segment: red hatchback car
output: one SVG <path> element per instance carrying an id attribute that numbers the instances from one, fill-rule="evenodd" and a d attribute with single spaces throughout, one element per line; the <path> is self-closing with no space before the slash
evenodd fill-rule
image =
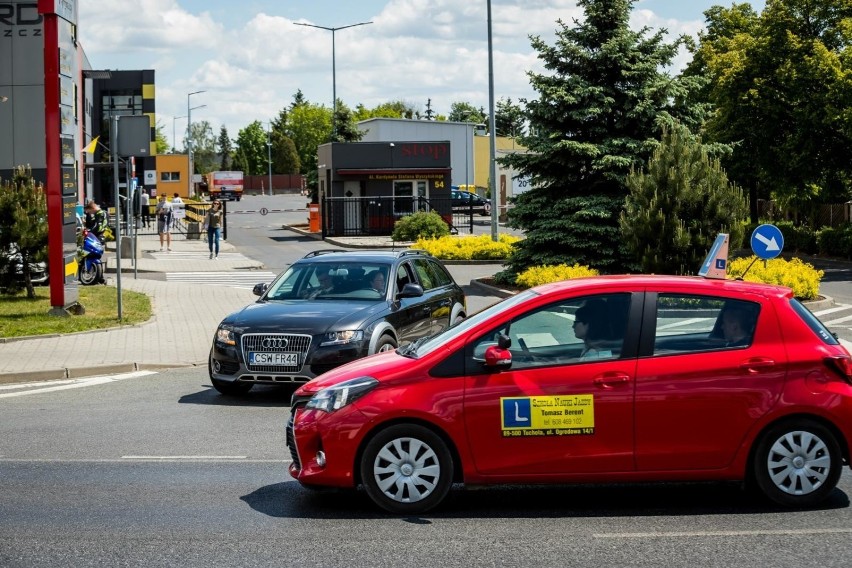
<path id="1" fill-rule="evenodd" d="M 570 280 L 538 287 L 509 298 L 432 337 L 400 349 L 362 359 L 333 370 L 302 386 L 294 395 L 286 439 L 292 455 L 291 475 L 305 486 L 351 488 L 361 485 L 378 506 L 395 513 L 414 514 L 433 508 L 447 496 L 452 484 L 561 483 L 733 480 L 748 481 L 770 499 L 785 506 L 808 507 L 820 502 L 835 488 L 844 464 L 849 464 L 852 435 L 852 357 L 836 338 L 787 288 L 737 281 L 665 276 L 612 276 Z"/>

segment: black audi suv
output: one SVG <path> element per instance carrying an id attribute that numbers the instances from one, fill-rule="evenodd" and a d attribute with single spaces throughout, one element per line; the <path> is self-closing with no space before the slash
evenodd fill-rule
<path id="1" fill-rule="evenodd" d="M 358 251 L 324 250 L 310 253 L 296 262 L 269 284 L 257 284 L 255 291 L 260 297 L 257 301 L 226 317 L 215 332 L 209 358 L 209 373 L 213 386 L 222 394 L 234 395 L 248 392 L 254 384 L 284 384 L 303 383 L 333 368 L 361 357 L 396 348 L 434 334 L 466 317 L 466 301 L 463 291 L 439 260 L 421 250 L 389 251 Z"/>

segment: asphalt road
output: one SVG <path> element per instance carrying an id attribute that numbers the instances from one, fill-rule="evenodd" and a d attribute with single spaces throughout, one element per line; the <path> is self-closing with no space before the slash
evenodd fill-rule
<path id="1" fill-rule="evenodd" d="M 586 487 L 516 487 L 474 490 L 455 489 L 443 508 L 421 517 L 399 518 L 379 512 L 361 492 L 316 493 L 303 489 L 285 473 L 290 459 L 284 445 L 284 425 L 289 415 L 289 391 L 262 387 L 235 401 L 220 396 L 210 387 L 204 369 L 185 369 L 104 382 L 82 380 L 64 390 L 43 390 L 57 384 L 0 389 L 0 567 L 85 566 L 522 566 L 848 566 L 852 558 L 852 510 L 849 506 L 852 478 L 848 468 L 828 503 L 817 511 L 787 512 L 762 503 L 729 484 L 675 484 Z"/>
<path id="2" fill-rule="evenodd" d="M 239 400 L 222 397 L 210 387 L 204 368 L 0 388 L 0 567 L 72 566 L 416 566 L 718 566 L 751 567 L 848 566 L 852 560 L 852 473 L 845 469 L 838 488 L 820 510 L 789 512 L 765 504 L 731 484 L 678 484 L 456 489 L 441 509 L 420 517 L 402 518 L 380 513 L 361 492 L 316 493 L 303 489 L 289 477 L 283 428 L 289 416 L 289 390 L 260 386 Z M 308 212 L 297 210 L 304 197 L 249 197 L 228 207 L 245 211 L 231 217 L 235 230 L 228 238 L 246 255 L 263 261 L 274 272 L 310 251 L 328 245 L 281 229 L 281 225 L 305 222 Z M 850 304 L 849 275 L 842 269 L 827 273 L 823 290 Z M 474 312 L 494 298 L 471 294 L 470 305 Z M 271 211 L 266 216 L 251 212 L 264 206 Z M 449 267 L 463 284 L 461 268 Z"/>

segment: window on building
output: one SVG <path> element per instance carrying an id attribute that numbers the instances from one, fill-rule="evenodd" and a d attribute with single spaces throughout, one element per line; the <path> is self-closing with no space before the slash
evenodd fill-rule
<path id="1" fill-rule="evenodd" d="M 166 182 L 177 182 L 181 180 L 180 172 L 161 172 L 160 176 L 161 181 Z"/>

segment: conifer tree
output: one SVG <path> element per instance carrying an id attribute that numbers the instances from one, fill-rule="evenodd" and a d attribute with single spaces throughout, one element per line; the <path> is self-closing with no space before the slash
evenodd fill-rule
<path id="1" fill-rule="evenodd" d="M 0 183 L 0 289 L 13 293 L 19 292 L 22 287 L 26 290 L 28 298 L 35 298 L 35 292 L 31 278 L 30 263 L 47 260 L 47 214 L 46 197 L 43 187 L 34 181 L 30 167 L 19 166 L 15 170 L 14 178 L 11 183 L 7 182 Z M 16 263 L 21 263 L 24 279 L 23 285 L 16 277 L 14 267 Z"/>
<path id="2" fill-rule="evenodd" d="M 747 201 L 741 189 L 730 183 L 718 160 L 711 158 L 699 139 L 695 137 L 681 124 L 664 129 L 662 140 L 649 162 L 646 170 L 631 172 L 626 181 L 630 192 L 620 219 L 621 230 L 627 247 L 644 272 L 660 274 L 695 274 L 719 233 L 730 234 L 729 246 L 734 250 L 741 245 L 748 216 Z"/>
<path id="3" fill-rule="evenodd" d="M 217 142 L 220 158 L 219 169 L 223 171 L 227 171 L 231 170 L 233 158 L 233 145 L 228 133 L 226 126 L 222 124 Z"/>
<path id="4" fill-rule="evenodd" d="M 509 155 L 501 161 L 531 180 L 531 189 L 517 197 L 508 217 L 510 226 L 525 230 L 526 238 L 517 245 L 502 276 L 508 278 L 534 265 L 583 263 L 608 273 L 625 270 L 628 257 L 622 245 L 618 221 L 627 191 L 624 180 L 632 168 L 644 165 L 656 144 L 662 125 L 678 117 L 691 127 L 701 119 L 701 107 L 682 108 L 678 105 L 700 81 L 675 79 L 660 70 L 671 64 L 682 39 L 666 44 L 663 30 L 650 35 L 648 28 L 637 31 L 629 29 L 629 15 L 635 0 L 579 0 L 577 4 L 585 10 L 585 19 L 571 27 L 559 20 L 555 46 L 548 45 L 538 36 L 531 40 L 549 74 L 530 73 L 531 84 L 540 97 L 525 104 L 525 115 L 530 131 L 519 140 L 530 152 Z"/>

